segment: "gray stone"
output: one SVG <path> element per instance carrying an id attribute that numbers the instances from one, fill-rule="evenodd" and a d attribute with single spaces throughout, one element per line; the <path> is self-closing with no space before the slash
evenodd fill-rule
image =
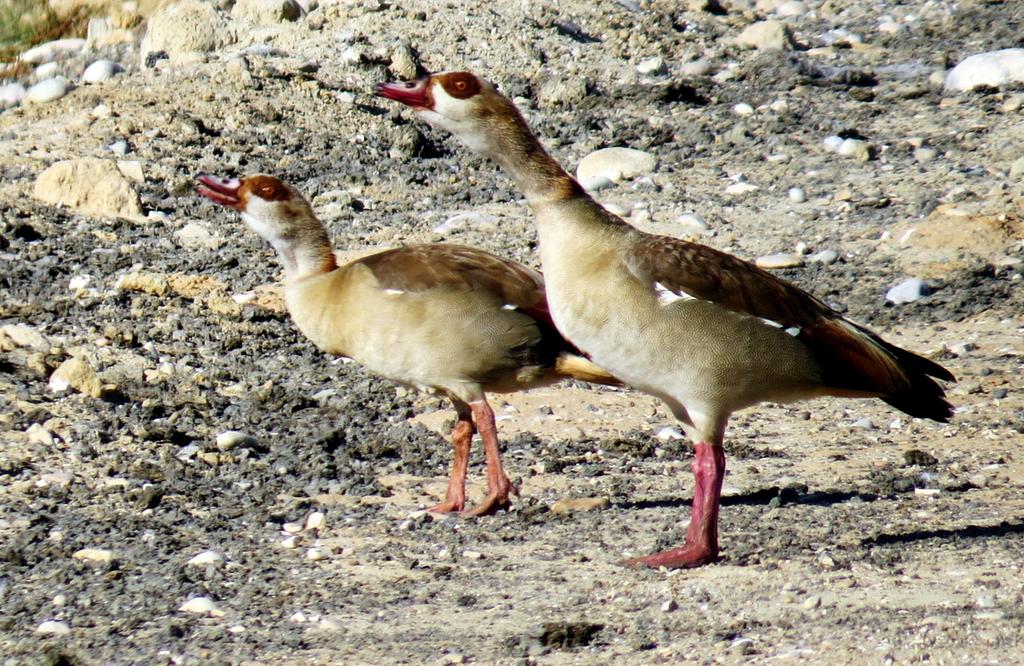
<path id="1" fill-rule="evenodd" d="M 641 60 L 636 68 L 638 72 L 643 75 L 658 75 L 666 72 L 666 67 L 663 58 L 656 56 Z"/>
<path id="2" fill-rule="evenodd" d="M 761 50 L 785 50 L 793 48 L 794 43 L 788 27 L 785 23 L 775 20 L 767 20 L 751 24 L 736 37 L 736 45 Z"/>
<path id="3" fill-rule="evenodd" d="M 83 158 L 56 163 L 40 174 L 35 183 L 34 197 L 45 203 L 66 206 L 84 214 L 105 217 L 118 217 L 136 220 L 142 220 L 142 211 L 140 199 L 131 182 L 122 172 L 114 161 L 94 158 Z"/>
<path id="4" fill-rule="evenodd" d="M 246 19 L 258 25 L 265 25 L 283 22 L 293 22 L 299 19 L 303 13 L 302 7 L 294 0 L 237 0 L 231 12 L 232 17 Z"/>
<path id="5" fill-rule="evenodd" d="M 24 85 L 18 82 L 0 85 L 0 110 L 15 106 L 22 103 L 26 99 L 27 91 Z"/>
<path id="6" fill-rule="evenodd" d="M 581 183 L 585 181 L 592 182 L 596 179 L 602 177 L 614 182 L 618 182 L 654 172 L 657 162 L 656 157 L 644 151 L 622 147 L 612 147 L 594 151 L 583 158 L 577 168 L 576 177 Z"/>
<path id="7" fill-rule="evenodd" d="M 812 255 L 808 259 L 809 261 L 822 264 L 829 265 L 837 261 L 839 255 L 837 251 L 829 249 L 825 249 Z"/>
<path id="8" fill-rule="evenodd" d="M 93 397 L 100 397 L 103 392 L 103 386 L 98 376 L 89 363 L 82 357 L 72 357 L 61 364 L 51 375 L 49 381 L 49 388 L 54 391 L 63 391 L 69 388 Z"/>
<path id="9" fill-rule="evenodd" d="M 67 81 L 63 78 L 58 76 L 41 81 L 29 88 L 25 97 L 25 101 L 37 103 L 45 103 L 57 100 L 65 96 L 68 92 L 70 87 Z"/>
<path id="10" fill-rule="evenodd" d="M 141 42 L 140 49 L 141 65 L 146 68 L 148 55 L 162 51 L 171 57 L 192 52 L 210 52 L 220 49 L 237 41 L 237 29 L 228 16 L 210 4 L 199 0 L 184 0 L 164 6 L 149 18 L 147 31 Z"/>
<path id="11" fill-rule="evenodd" d="M 29 49 L 22 53 L 20 59 L 28 64 L 40 64 L 53 61 L 67 54 L 73 54 L 81 52 L 86 47 L 86 40 L 79 38 L 66 38 L 45 43 Z"/>
<path id="12" fill-rule="evenodd" d="M 38 625 L 36 632 L 42 634 L 60 636 L 70 634 L 71 630 L 69 625 L 63 621 L 51 620 L 47 620 Z"/>
<path id="13" fill-rule="evenodd" d="M 944 87 L 947 91 L 956 92 L 968 91 L 980 86 L 989 86 L 996 87 L 1015 82 L 1024 82 L 1024 48 L 1011 48 L 995 51 L 985 52 L 969 56 L 948 72 L 945 79 Z"/>
<path id="14" fill-rule="evenodd" d="M 173 236 L 177 244 L 184 249 L 217 249 L 223 245 L 224 239 L 214 234 L 203 225 L 198 223 L 190 222 L 180 229 L 174 232 Z"/>
<path id="15" fill-rule="evenodd" d="M 777 269 L 800 266 L 803 265 L 803 257 L 798 254 L 792 253 L 774 253 L 776 254 L 765 255 L 757 258 L 755 263 L 758 267 L 766 269 Z"/>
<path id="16" fill-rule="evenodd" d="M 922 280 L 918 278 L 912 278 L 892 287 L 886 292 L 886 300 L 896 304 L 901 304 L 910 303 L 916 301 L 930 293 L 927 284 Z"/>
<path id="17" fill-rule="evenodd" d="M 82 81 L 89 84 L 96 83 L 110 79 L 118 73 L 123 72 L 123 67 L 119 64 L 107 59 L 101 59 L 90 64 L 84 71 L 82 75 Z"/>

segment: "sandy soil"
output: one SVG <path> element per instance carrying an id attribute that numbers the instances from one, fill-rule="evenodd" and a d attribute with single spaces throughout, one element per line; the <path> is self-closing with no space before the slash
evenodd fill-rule
<path id="1" fill-rule="evenodd" d="M 905 2 L 889 7 L 834 0 L 787 20 L 801 49 L 784 54 L 742 50 L 729 42 L 762 11 L 688 12 L 683 2 L 569 2 L 329 3 L 296 23 L 256 29 L 242 43 L 196 59 L 140 70 L 136 44 L 118 45 L 61 65 L 72 75 L 100 55 L 129 64 L 129 71 L 104 84 L 79 87 L 61 101 L 0 112 L 0 326 L 24 325 L 44 338 L 29 344 L 0 334 L 0 650 L 4 664 L 291 664 L 1016 663 L 1024 635 L 1024 391 L 1024 299 L 1020 276 L 1022 183 L 1010 170 L 1024 143 L 1018 90 L 945 96 L 929 76 L 972 53 L 1015 45 L 1023 14 L 1016 2 Z M 623 144 L 658 156 L 655 174 L 599 193 L 644 229 L 683 235 L 682 214 L 698 214 L 716 234 L 701 240 L 749 259 L 776 252 L 836 250 L 840 260 L 779 271 L 896 343 L 939 359 L 959 377 L 949 391 L 959 411 L 948 426 L 909 419 L 877 401 L 829 400 L 753 409 L 735 416 L 729 432 L 721 563 L 688 572 L 640 571 L 618 566 L 621 559 L 677 544 L 684 534 L 692 484 L 686 443 L 656 436 L 673 423 L 657 401 L 635 392 L 570 385 L 495 399 L 509 470 L 522 489 L 512 511 L 483 519 L 439 518 L 420 511 L 444 493 L 451 415 L 443 401 L 394 386 L 313 349 L 272 302 L 278 272 L 269 249 L 232 215 L 193 194 L 192 174 L 270 172 L 302 185 L 346 253 L 438 239 L 472 244 L 537 264 L 531 215 L 503 175 L 402 110 L 372 96 L 373 83 L 398 77 L 402 53 L 428 71 L 470 66 L 522 99 L 528 118 L 559 160 L 572 168 L 594 148 Z M 32 197 L 36 176 L 59 159 L 113 155 L 105 146 L 122 139 L 146 176 L 138 188 L 144 210 L 165 213 L 139 221 L 87 216 Z M 952 213 L 959 221 L 940 240 L 961 249 L 955 261 L 929 262 L 925 247 L 899 243 L 904 231 Z M 50 374 L 72 356 L 85 359 L 103 385 L 92 395 L 48 388 Z M 915 275 L 928 278 L 934 293 L 910 305 L 886 304 L 885 289 Z M 824 150 L 826 135 L 865 136 L 875 157 L 862 163 Z M 978 247 L 975 222 L 988 215 L 1003 220 L 1005 243 Z M 191 222 L 210 231 L 211 245 L 185 247 L 179 231 Z M 164 288 L 118 288 L 126 274 L 162 275 Z M 914 19 L 900 35 L 875 30 L 883 13 Z M 645 79 L 635 67 L 649 57 L 663 56 L 669 73 Z M 825 46 L 829 29 L 860 33 L 864 44 Z M 703 55 L 715 76 L 685 77 L 679 66 Z M 552 511 L 566 498 L 594 498 L 597 511 Z M 760 189 L 741 197 L 723 193 L 739 173 Z M 192 597 L 209 597 L 217 609 L 203 614 L 178 611 Z M 230 429 L 253 437 L 226 451 L 215 438 Z M 437 226 L 460 213 L 473 213 L 468 224 L 440 233 Z M 472 493 L 482 493 L 482 462 L 474 457 Z M 805 188 L 809 201 L 796 205 L 785 194 L 793 185 Z M 207 549 L 222 555 L 219 563 L 187 564 Z M 261 297 L 241 304 L 230 297 L 255 290 Z M 100 102 L 114 111 L 109 119 L 91 115 Z M 937 149 L 929 160 L 914 155 L 920 144 Z M 304 529 L 310 514 L 324 514 L 322 526 Z M 69 632 L 38 632 L 51 619 Z M 739 102 L 756 109 L 747 117 L 732 111 Z"/>

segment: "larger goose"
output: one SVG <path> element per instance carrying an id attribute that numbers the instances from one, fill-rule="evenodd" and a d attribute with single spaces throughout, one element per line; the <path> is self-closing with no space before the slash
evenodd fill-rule
<path id="1" fill-rule="evenodd" d="M 458 416 L 452 435 L 454 458 L 445 500 L 430 510 L 483 516 L 509 506 L 514 487 L 503 470 L 493 411 L 486 398 L 485 392 L 511 392 L 546 385 L 567 377 L 616 386 L 619 382 L 576 352 L 551 324 L 541 275 L 531 268 L 477 249 L 458 245 L 430 244 L 391 249 L 338 266 L 326 229 L 316 217 L 309 203 L 296 189 L 273 176 L 258 174 L 234 180 L 205 175 L 197 176 L 199 193 L 217 203 L 238 210 L 246 224 L 274 247 L 283 266 L 285 302 L 295 325 L 319 348 L 328 353 L 352 358 L 376 373 L 408 385 L 432 387 L 448 396 Z M 472 433 L 479 432 L 486 454 L 488 495 L 479 505 L 465 512 L 465 487 Z"/>
<path id="2" fill-rule="evenodd" d="M 664 400 L 695 447 L 693 502 L 685 543 L 677 548 L 629 561 L 633 564 L 672 568 L 701 566 L 717 559 L 720 495 L 725 469 L 723 442 L 728 417 L 735 411 L 764 401 L 787 402 L 820 396 L 877 397 L 909 415 L 946 422 L 954 412 L 936 378 L 953 382 L 953 375 L 934 362 L 896 346 L 847 319 L 811 295 L 741 259 L 700 244 L 644 233 L 603 208 L 546 152 L 514 105 L 487 82 L 470 72 L 448 72 L 406 82 L 379 84 L 377 94 L 411 107 L 424 120 L 459 137 L 470 149 L 499 163 L 522 191 L 535 215 L 550 308 L 557 328 L 576 346 L 624 382 Z"/>

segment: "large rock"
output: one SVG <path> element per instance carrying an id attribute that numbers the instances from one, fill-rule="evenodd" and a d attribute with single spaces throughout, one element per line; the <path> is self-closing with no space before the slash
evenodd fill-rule
<path id="1" fill-rule="evenodd" d="M 118 217 L 136 220 L 143 219 L 140 200 L 129 179 L 122 172 L 115 161 L 96 158 L 83 158 L 56 163 L 45 170 L 36 180 L 33 196 L 47 204 L 67 206 L 83 214 L 101 217 Z"/>
<path id="2" fill-rule="evenodd" d="M 1018 246 L 1024 239 L 1024 218 L 1019 211 L 993 211 L 991 206 L 946 204 L 938 207 L 923 221 L 900 225 L 893 232 L 897 262 L 905 273 L 923 278 L 944 278 L 982 263 L 999 263 L 1014 255 Z"/>
<path id="3" fill-rule="evenodd" d="M 233 17 L 246 19 L 258 25 L 263 25 L 284 22 L 292 22 L 298 20 L 302 14 L 302 7 L 294 0 L 238 0 L 230 12 Z"/>
<path id="4" fill-rule="evenodd" d="M 599 181 L 618 182 L 654 172 L 657 162 L 655 156 L 644 151 L 622 147 L 609 147 L 592 152 L 583 158 L 577 168 L 577 180 L 587 189 Z"/>
<path id="5" fill-rule="evenodd" d="M 1010 83 L 1024 83 L 1024 48 L 1012 48 L 972 55 L 964 60 L 947 73 L 944 86 L 946 90 L 956 92 L 968 91 L 980 86 L 998 87 Z"/>
<path id="6" fill-rule="evenodd" d="M 192 52 L 208 52 L 220 49 L 237 41 L 238 36 L 237 27 L 231 18 L 210 4 L 196 0 L 182 0 L 184 1 L 166 5 L 150 18 L 147 31 L 141 43 L 140 52 L 142 66 L 146 66 L 149 55 L 162 52 L 171 57 Z"/>
<path id="7" fill-rule="evenodd" d="M 773 20 L 767 20 L 751 24 L 738 35 L 735 41 L 737 45 L 760 50 L 785 50 L 794 48 L 794 43 L 788 27 L 784 22 Z"/>

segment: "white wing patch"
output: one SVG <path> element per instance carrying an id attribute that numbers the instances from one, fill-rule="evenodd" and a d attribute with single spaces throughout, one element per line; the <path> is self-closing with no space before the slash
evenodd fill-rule
<path id="1" fill-rule="evenodd" d="M 784 332 L 794 337 L 800 336 L 801 328 L 797 326 L 785 327 L 780 322 L 765 318 L 759 318 L 763 323 L 772 327 L 782 329 L 784 328 Z"/>
<path id="2" fill-rule="evenodd" d="M 653 286 L 658 299 L 659 303 L 666 306 L 674 302 L 682 300 L 697 300 L 684 292 L 677 292 L 670 289 L 656 281 Z"/>
<path id="3" fill-rule="evenodd" d="M 384 294 L 391 295 L 400 295 L 405 293 L 405 291 L 398 289 L 386 289 Z"/>

